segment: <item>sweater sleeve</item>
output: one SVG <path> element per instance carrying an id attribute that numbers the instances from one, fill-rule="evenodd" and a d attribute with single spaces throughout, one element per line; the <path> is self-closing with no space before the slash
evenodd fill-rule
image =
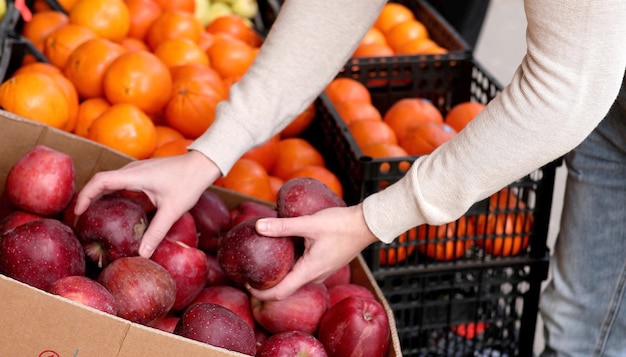
<path id="1" fill-rule="evenodd" d="M 347 61 L 364 35 L 374 22 L 386 0 L 359 1 L 355 0 L 314 1 L 308 0 L 286 0 L 283 5 L 255 60 L 241 80 L 232 86 L 228 100 L 221 102 L 216 109 L 216 118 L 210 128 L 190 145 L 189 149 L 199 151 L 212 160 L 225 175 L 238 158 L 249 149 L 260 144 L 281 130 L 314 101 Z"/>
<path id="2" fill-rule="evenodd" d="M 604 117 L 618 94 L 626 66 L 626 47 L 623 42 L 626 31 L 626 2 L 619 0 L 598 1 L 582 0 L 525 0 L 525 9 L 528 23 L 526 36 L 527 52 L 511 81 L 462 132 L 430 155 L 420 157 L 403 178 L 386 189 L 365 199 L 363 207 L 366 221 L 371 231 L 384 242 L 389 242 L 406 230 L 421 224 L 443 224 L 457 219 L 473 204 L 532 171 L 563 155 L 582 142 Z"/>

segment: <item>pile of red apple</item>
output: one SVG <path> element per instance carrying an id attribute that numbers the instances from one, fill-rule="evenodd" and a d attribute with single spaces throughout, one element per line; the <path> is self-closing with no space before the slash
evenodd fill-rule
<path id="1" fill-rule="evenodd" d="M 386 312 L 370 290 L 351 282 L 351 272 L 348 264 L 321 283 L 309 283 L 284 300 L 262 301 L 249 294 L 245 286 L 263 289 L 276 285 L 289 271 L 302 252 L 302 237 L 269 238 L 258 234 L 253 226 L 257 218 L 269 216 L 290 217 L 310 214 L 326 207 L 344 206 L 345 202 L 319 181 L 307 178 L 293 179 L 282 187 L 275 209 L 249 199 L 230 210 L 218 194 L 205 191 L 195 206 L 175 223 L 150 259 L 138 256 L 139 242 L 155 208 L 144 195 L 126 191 L 109 194 L 92 203 L 85 213 L 78 217 L 73 214 L 73 200 L 76 194 L 74 164 L 70 155 L 38 144 L 12 166 L 5 183 L 5 195 L 12 209 L 0 218 L 0 273 L 32 286 L 128 320 L 195 340 L 252 356 L 377 356 L 387 356 L 390 327 Z"/>

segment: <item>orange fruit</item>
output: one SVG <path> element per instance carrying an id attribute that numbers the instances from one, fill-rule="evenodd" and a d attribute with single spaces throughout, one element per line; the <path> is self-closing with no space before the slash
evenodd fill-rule
<path id="1" fill-rule="evenodd" d="M 432 153 L 435 149 L 452 138 L 456 135 L 456 131 L 445 123 L 426 122 L 424 123 L 412 128 L 399 139 L 399 145 L 403 147 L 410 155 L 424 155 Z"/>
<path id="2" fill-rule="evenodd" d="M 153 158 L 181 155 L 188 152 L 187 147 L 194 141 L 186 138 L 181 138 L 179 139 L 175 139 L 157 147 L 156 148 L 150 157 Z"/>
<path id="3" fill-rule="evenodd" d="M 207 50 L 211 66 L 219 73 L 222 78 L 240 78 L 247 70 L 254 60 L 256 53 L 253 48 L 245 42 L 231 36 L 225 35 L 220 36 L 216 36 L 213 43 Z"/>
<path id="4" fill-rule="evenodd" d="M 141 109 L 134 105 L 123 103 L 113 105 L 100 114 L 93 122 L 89 128 L 88 133 L 88 138 L 96 142 L 123 153 L 136 159 L 145 159 L 151 156 L 156 148 L 156 134 L 154 125 L 152 121 Z"/>
<path id="5" fill-rule="evenodd" d="M 57 11 L 52 9 L 48 3 L 44 0 L 35 0 L 33 6 L 33 8 L 36 15 L 37 12 L 46 11 Z M 58 5 L 62 6 L 60 7 L 67 12 L 69 12 L 77 1 L 78 0 L 56 0 L 58 4 Z"/>
<path id="6" fill-rule="evenodd" d="M 340 117 L 347 126 L 356 121 L 363 120 L 375 120 L 382 121 L 382 116 L 379 110 L 370 102 L 354 101 L 343 101 L 335 105 L 335 109 Z"/>
<path id="7" fill-rule="evenodd" d="M 49 61 L 51 63 L 60 68 L 64 68 L 67 62 L 69 55 L 79 46 L 86 41 L 98 37 L 94 31 L 87 27 L 80 25 L 68 23 L 68 24 L 62 26 L 53 31 L 45 38 L 43 53 Z"/>
<path id="8" fill-rule="evenodd" d="M 400 3 L 388 2 L 383 7 L 378 17 L 373 25 L 374 27 L 378 28 L 381 32 L 386 33 L 392 28 L 396 25 L 403 22 L 408 20 L 415 19 L 414 15 L 410 9 L 406 6 Z"/>
<path id="9" fill-rule="evenodd" d="M 171 127 L 166 125 L 155 125 L 156 136 L 157 140 L 156 146 L 157 148 L 169 142 L 176 140 L 185 138 L 183 134 Z"/>
<path id="10" fill-rule="evenodd" d="M 366 33 L 359 43 L 360 45 L 375 44 L 373 43 L 383 44 L 387 44 L 387 41 L 384 34 L 379 29 L 375 27 L 371 27 Z"/>
<path id="11" fill-rule="evenodd" d="M 310 165 L 302 168 L 296 171 L 290 175 L 289 179 L 300 177 L 308 177 L 316 179 L 323 183 L 335 193 L 339 197 L 343 198 L 343 187 L 340 180 L 334 173 L 327 168 L 323 166 L 314 165 Z"/>
<path id="12" fill-rule="evenodd" d="M 73 133 L 79 136 L 87 138 L 88 134 L 89 128 L 95 119 L 107 109 L 111 106 L 104 98 L 99 97 L 97 98 L 92 98 L 82 101 L 79 105 L 77 120 L 76 124 L 74 128 Z"/>
<path id="13" fill-rule="evenodd" d="M 70 115 L 70 107 L 66 95 L 61 87 L 50 75 L 36 72 L 24 73 L 14 76 L 3 82 L 0 86 L 0 106 L 6 110 L 13 113 L 24 117 L 56 128 L 62 129 L 67 125 Z"/>
<path id="14" fill-rule="evenodd" d="M 377 43 L 372 43 L 368 44 L 360 44 L 355 50 L 351 56 L 355 58 L 362 57 L 383 57 L 396 55 L 394 51 L 388 44 L 384 43 L 385 44 Z"/>
<path id="15" fill-rule="evenodd" d="M 396 240 L 397 247 L 392 246 L 388 248 L 386 247 L 380 249 L 379 254 L 379 264 L 382 266 L 392 266 L 403 262 L 415 251 L 415 244 L 411 242 L 416 240 L 416 229 L 412 229 L 400 235 Z"/>
<path id="16" fill-rule="evenodd" d="M 262 144 L 249 150 L 241 156 L 243 158 L 252 159 L 260 163 L 265 169 L 269 174 L 272 170 L 278 157 L 278 152 L 279 148 L 278 144 L 280 140 L 280 135 L 274 135 L 274 136 Z"/>
<path id="17" fill-rule="evenodd" d="M 462 130 L 474 117 L 484 109 L 485 105 L 481 103 L 477 102 L 468 101 L 457 104 L 451 108 L 446 115 L 444 119 L 445 123 L 449 125 L 458 132 Z"/>
<path id="18" fill-rule="evenodd" d="M 186 64 L 169 68 L 174 82 L 185 79 L 194 79 L 205 82 L 213 86 L 213 87 L 222 97 L 226 98 L 228 95 L 226 85 L 220 75 L 212 68 L 210 66 L 198 64 Z"/>
<path id="19" fill-rule="evenodd" d="M 164 112 L 165 119 L 168 125 L 182 133 L 185 137 L 194 139 L 198 137 L 208 129 L 215 119 L 215 110 L 218 103 L 224 99 L 213 87 L 211 84 L 195 79 L 185 79 L 174 82 L 170 98 L 165 107 Z"/>
<path id="20" fill-rule="evenodd" d="M 354 101 L 371 102 L 371 95 L 367 87 L 362 83 L 354 79 L 346 77 L 340 77 L 332 80 L 327 86 L 324 91 L 331 103 L 336 104 L 340 102 L 349 100 Z"/>
<path id="21" fill-rule="evenodd" d="M 316 110 L 315 103 L 313 102 L 301 113 L 292 120 L 280 133 L 280 137 L 285 138 L 298 136 L 304 132 L 309 126 L 315 118 Z"/>
<path id="22" fill-rule="evenodd" d="M 402 147 L 397 144 L 393 144 L 384 142 L 380 142 L 365 146 L 361 149 L 361 153 L 366 156 L 376 159 L 407 157 L 410 155 Z M 410 168 L 411 162 L 407 161 L 403 161 L 398 163 L 398 169 L 402 171 L 406 171 Z M 389 172 L 391 165 L 387 162 L 382 162 L 378 169 L 383 173 Z"/>
<path id="23" fill-rule="evenodd" d="M 472 245 L 473 241 L 465 238 L 473 235 L 471 225 L 467 224 L 467 217 L 462 217 L 458 220 L 447 224 L 436 226 L 422 225 L 417 227 L 417 235 L 418 241 L 427 242 L 426 244 L 422 243 L 418 244 L 418 250 L 423 254 L 432 259 L 439 261 L 451 261 L 461 258 Z"/>
<path id="24" fill-rule="evenodd" d="M 276 201 L 277 196 L 280 189 L 285 182 L 286 181 L 282 179 L 275 176 L 269 175 L 270 186 L 272 191 L 273 199 L 271 200 L 272 202 Z"/>
<path id="25" fill-rule="evenodd" d="M 393 103 L 385 113 L 383 119 L 394 131 L 399 139 L 412 128 L 424 122 L 432 122 L 443 123 L 443 116 L 437 107 L 433 105 L 430 101 L 418 98 L 403 98 Z"/>
<path id="26" fill-rule="evenodd" d="M 136 51 L 140 50 L 149 51 L 147 44 L 143 41 L 139 39 L 132 37 L 125 37 L 125 38 L 115 41 L 117 43 L 123 47 L 126 51 L 127 52 Z"/>
<path id="27" fill-rule="evenodd" d="M 130 14 L 130 26 L 127 35 L 129 37 L 139 39 L 143 41 L 149 29 L 155 20 L 162 14 L 163 10 L 159 4 L 153 0 L 125 0 L 128 9 Z"/>
<path id="28" fill-rule="evenodd" d="M 197 42 L 200 47 L 206 52 L 211 45 L 213 44 L 214 40 L 214 35 L 209 33 L 205 31 L 202 31 L 199 38 L 198 42 Z"/>
<path id="29" fill-rule="evenodd" d="M 195 0 L 153 0 L 157 3 L 166 11 L 181 11 L 193 14 L 195 11 Z"/>
<path id="30" fill-rule="evenodd" d="M 476 244 L 489 254 L 496 256 L 504 256 L 504 257 L 517 255 L 527 247 L 530 242 L 530 233 L 532 232 L 534 219 L 532 213 L 526 211 L 526 204 L 515 196 L 514 192 L 507 188 L 503 189 L 489 197 L 489 214 L 479 214 L 476 220 L 476 234 L 479 236 L 488 236 L 476 240 Z"/>
<path id="31" fill-rule="evenodd" d="M 66 25 L 69 21 L 69 17 L 65 14 L 61 12 L 52 10 L 45 10 L 47 11 L 35 12 L 30 21 L 24 23 L 22 28 L 21 35 L 27 39 L 39 50 L 43 52 L 45 40 L 50 33 L 64 25 Z"/>
<path id="32" fill-rule="evenodd" d="M 261 164 L 252 159 L 240 158 L 233 166 L 227 174 L 216 181 L 216 185 L 247 195 L 268 201 L 274 201 L 275 197 L 271 187 L 268 173 Z"/>
<path id="33" fill-rule="evenodd" d="M 201 34 L 204 30 L 201 22 L 192 14 L 187 12 L 177 11 L 165 10 L 155 19 L 145 35 L 144 39 L 148 45 L 153 50 L 157 48 L 159 44 L 168 39 L 175 38 L 188 38 L 194 42 L 198 43 Z"/>
<path id="34" fill-rule="evenodd" d="M 77 0 L 69 12 L 69 22 L 73 24 L 81 25 L 89 28 L 95 32 L 97 36 L 103 38 L 111 40 L 118 40 L 126 37 L 129 31 L 131 22 L 130 13 L 126 4 L 123 0 Z"/>
<path id="35" fill-rule="evenodd" d="M 348 128 L 356 144 L 360 148 L 364 148 L 372 144 L 384 142 L 392 144 L 398 144 L 398 138 L 394 132 L 384 121 L 372 120 L 359 120 L 351 123 Z"/>
<path id="36" fill-rule="evenodd" d="M 428 54 L 442 54 L 447 53 L 447 50 L 436 43 L 436 42 L 429 38 L 422 38 L 407 42 L 400 46 L 396 51 L 397 54 L 409 55 Z"/>
<path id="37" fill-rule="evenodd" d="M 160 59 L 150 52 L 141 51 L 123 53 L 110 63 L 104 74 L 103 81 L 105 98 L 113 104 L 126 103 L 135 105 L 147 114 L 154 114 L 163 109 L 168 102 L 172 93 L 172 79 L 169 69 Z"/>
<path id="38" fill-rule="evenodd" d="M 207 54 L 200 48 L 198 44 L 186 38 L 172 38 L 161 42 L 153 52 L 158 58 L 162 60 L 165 65 L 169 68 L 187 64 L 199 64 L 209 66 L 209 59 Z"/>
<path id="39" fill-rule="evenodd" d="M 205 29 L 207 33 L 213 34 L 220 33 L 224 33 L 243 41 L 253 47 L 258 47 L 261 45 L 262 41 L 261 37 L 240 15 L 230 14 L 218 17 L 208 24 Z"/>
<path id="40" fill-rule="evenodd" d="M 274 167 L 269 173 L 287 181 L 291 174 L 302 168 L 310 165 L 325 166 L 325 161 L 321 153 L 309 142 L 303 138 L 295 137 L 281 139 L 278 144 L 278 155 Z"/>
<path id="41" fill-rule="evenodd" d="M 428 31 L 425 25 L 421 22 L 415 19 L 411 19 L 398 24 L 392 27 L 386 34 L 386 39 L 389 46 L 397 53 L 402 47 L 402 46 L 411 41 L 415 41 L 429 37 Z"/>
<path id="42" fill-rule="evenodd" d="M 69 56 L 64 69 L 64 74 L 74 85 L 81 99 L 85 99 L 104 96 L 103 80 L 105 71 L 112 62 L 118 57 L 125 52 L 125 49 L 119 44 L 103 38 L 95 38 L 86 41 L 76 48 Z"/>

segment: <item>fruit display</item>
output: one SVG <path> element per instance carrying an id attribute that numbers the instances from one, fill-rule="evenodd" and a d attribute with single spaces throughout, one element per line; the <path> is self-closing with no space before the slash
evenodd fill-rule
<path id="1" fill-rule="evenodd" d="M 249 294 L 245 286 L 265 289 L 275 285 L 287 274 L 302 252 L 297 249 L 298 237 L 271 238 L 258 235 L 253 225 L 259 217 L 294 217 L 313 213 L 327 207 L 345 206 L 345 202 L 319 180 L 300 176 L 287 181 L 278 193 L 276 208 L 247 197 L 231 207 L 215 191 L 206 191 L 195 207 L 180 218 L 167 234 L 150 259 L 138 256 L 139 242 L 155 211 L 154 206 L 145 202 L 146 196 L 125 191 L 113 192 L 99 198 L 79 217 L 73 215 L 76 173 L 74 159 L 62 151 L 40 144 L 31 148 L 11 166 L 4 187 L 10 210 L 2 216 L 0 236 L 0 274 L 66 299 L 131 322 L 246 355 L 255 356 L 263 345 L 262 336 L 276 348 L 293 348 L 295 343 L 302 348 L 320 347 L 329 356 L 342 356 L 345 351 L 333 352 L 329 346 L 338 343 L 347 348 L 359 349 L 360 333 L 382 341 L 380 346 L 359 356 L 387 357 L 390 347 L 390 321 L 384 306 L 371 291 L 351 279 L 351 269 L 347 265 L 320 283 L 307 284 L 283 300 L 262 301 Z M 330 321 L 348 319 L 354 332 L 344 336 L 326 333 L 326 342 L 318 333 L 324 318 Z M 333 293 L 333 303 L 337 304 L 358 290 L 366 306 L 331 311 L 330 287 L 337 289 L 345 288 L 344 293 Z M 39 205 L 25 204 L 32 195 L 37 195 Z M 52 192 L 40 193 L 42 188 L 53 188 Z"/>

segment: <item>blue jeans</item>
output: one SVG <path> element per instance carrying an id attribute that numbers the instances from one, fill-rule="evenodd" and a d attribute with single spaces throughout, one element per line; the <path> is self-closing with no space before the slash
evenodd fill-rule
<path id="1" fill-rule="evenodd" d="M 550 266 L 552 278 L 542 295 L 540 302 L 540 312 L 543 319 L 546 348 L 541 357 L 626 357 L 626 82 L 622 87 L 618 98 L 606 117 L 584 142 L 565 157 L 568 173 L 560 228 Z"/>

